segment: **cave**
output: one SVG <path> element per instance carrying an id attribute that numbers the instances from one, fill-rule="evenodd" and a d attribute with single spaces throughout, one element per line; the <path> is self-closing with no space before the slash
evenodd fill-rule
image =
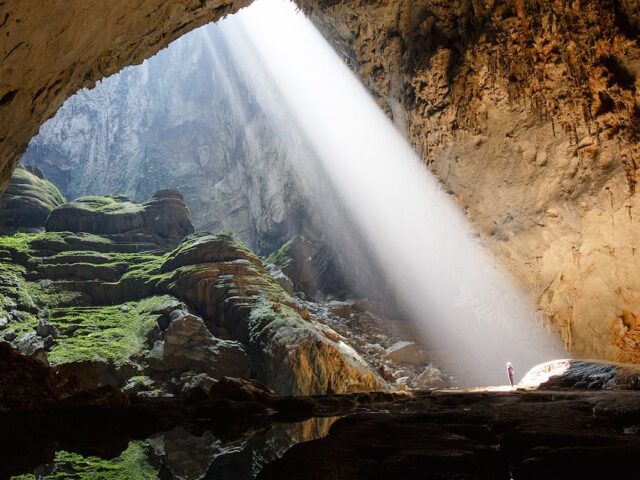
<path id="1" fill-rule="evenodd" d="M 640 451 L 640 234 L 637 211 L 640 7 L 634 0 L 494 0 L 329 0 L 214 0 L 66 1 L 4 0 L 0 8 L 0 478 L 27 479 L 443 479 L 638 478 L 636 456 Z"/>

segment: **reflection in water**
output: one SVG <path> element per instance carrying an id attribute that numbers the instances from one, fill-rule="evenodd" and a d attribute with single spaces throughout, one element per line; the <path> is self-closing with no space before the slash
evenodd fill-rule
<path id="1" fill-rule="evenodd" d="M 53 464 L 40 466 L 30 474 L 12 477 L 16 480 L 53 479 L 138 480 L 156 479 L 169 480 L 196 480 L 205 479 L 228 480 L 254 479 L 266 464 L 280 457 L 294 444 L 323 437 L 338 417 L 325 418 L 314 418 L 303 422 L 290 424 L 275 424 L 268 428 L 247 433 L 241 439 L 225 440 L 218 438 L 210 431 L 193 433 L 180 426 L 171 431 L 157 434 L 145 440 L 130 442 L 127 449 L 116 458 L 104 459 L 61 451 L 57 453 Z"/>

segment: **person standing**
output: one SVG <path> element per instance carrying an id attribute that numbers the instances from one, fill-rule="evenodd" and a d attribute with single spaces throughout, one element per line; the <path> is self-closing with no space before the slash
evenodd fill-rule
<path id="1" fill-rule="evenodd" d="M 512 365 L 511 362 L 507 362 L 507 372 L 510 384 L 513 389 L 514 384 L 513 377 L 515 370 Z"/>

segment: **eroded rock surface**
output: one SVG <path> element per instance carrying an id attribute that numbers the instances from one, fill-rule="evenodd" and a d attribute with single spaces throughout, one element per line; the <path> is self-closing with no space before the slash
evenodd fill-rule
<path id="1" fill-rule="evenodd" d="M 189 212 L 180 193 L 175 191 L 163 190 L 155 193 L 145 204 L 136 203 L 123 195 L 99 196 L 83 197 L 62 205 L 52 211 L 46 221 L 46 230 L 52 232 L 84 232 L 92 234 L 111 236 L 118 240 L 127 239 L 133 244 L 137 243 L 140 250 L 149 249 L 148 243 L 155 243 L 164 248 L 173 248 L 186 236 L 194 232 Z"/>

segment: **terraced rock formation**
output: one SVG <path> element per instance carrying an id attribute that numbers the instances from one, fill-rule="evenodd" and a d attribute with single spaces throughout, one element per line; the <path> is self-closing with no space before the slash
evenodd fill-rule
<path id="1" fill-rule="evenodd" d="M 169 190 L 157 191 L 145 204 L 139 204 L 122 195 L 82 197 L 60 206 L 51 212 L 45 223 L 46 230 L 52 232 L 59 231 L 82 232 L 106 236 L 115 240 L 121 244 L 125 241 L 137 245 L 139 250 L 153 249 L 154 245 L 163 249 L 176 247 L 184 237 L 194 232 L 189 212 L 180 193 Z"/>
<path id="2" fill-rule="evenodd" d="M 46 218 L 46 232 L 33 234 L 21 233 L 0 237 L 0 339 L 10 343 L 22 353 L 53 367 L 66 378 L 75 378 L 85 390 L 110 385 L 130 393 L 177 394 L 200 385 L 211 385 L 223 376 L 256 378 L 283 394 L 310 394 L 378 389 L 386 384 L 352 348 L 327 332 L 300 302 L 283 290 L 258 257 L 231 235 L 189 234 L 193 229 L 187 208 L 178 192 L 160 191 L 144 204 L 137 204 L 122 196 L 86 197 L 59 206 Z"/>

